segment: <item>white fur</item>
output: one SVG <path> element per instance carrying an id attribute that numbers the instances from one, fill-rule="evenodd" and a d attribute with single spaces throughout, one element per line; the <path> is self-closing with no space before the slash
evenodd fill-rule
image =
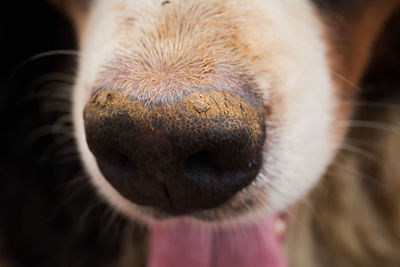
<path id="1" fill-rule="evenodd" d="M 252 218 L 256 215 L 263 215 L 272 211 L 284 209 L 305 194 L 316 182 L 324 172 L 336 149 L 333 133 L 335 99 L 326 56 L 326 46 L 322 37 L 322 25 L 308 0 L 226 0 L 227 12 L 231 12 L 238 21 L 238 37 L 247 45 L 249 53 L 257 59 L 249 59 L 251 63 L 249 67 L 263 93 L 266 104 L 273 107 L 273 115 L 267 118 L 267 136 L 264 155 L 264 163 L 262 172 L 252 184 L 237 194 L 230 202 L 215 210 L 199 212 L 199 217 L 235 218 L 235 215 L 229 213 L 229 207 L 248 198 L 257 199 L 255 206 L 246 214 L 242 214 L 241 218 Z M 121 196 L 104 178 L 98 168 L 94 157 L 87 147 L 83 125 L 83 110 L 103 66 L 116 52 L 130 54 L 126 47 L 134 46 L 141 28 L 152 27 L 162 10 L 159 0 L 98 0 L 93 2 L 81 47 L 81 56 L 77 81 L 74 93 L 74 116 L 76 135 L 83 161 L 92 180 L 99 192 L 116 208 L 130 217 L 148 222 L 154 221 L 147 209 L 139 207 Z M 122 26 L 119 19 L 127 14 L 135 19 L 135 24 Z M 200 0 L 174 0 L 185 4 Z"/>

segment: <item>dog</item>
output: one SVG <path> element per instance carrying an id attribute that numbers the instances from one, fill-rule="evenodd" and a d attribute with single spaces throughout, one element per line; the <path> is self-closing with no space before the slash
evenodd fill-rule
<path id="1" fill-rule="evenodd" d="M 166 242 L 157 235 L 174 235 L 179 227 L 189 240 L 196 232 L 193 225 L 223 232 L 226 227 L 233 234 L 244 225 L 255 224 L 267 216 L 275 230 L 268 231 L 285 247 L 284 257 L 292 266 L 398 266 L 400 262 L 400 202 L 396 190 L 400 185 L 397 163 L 399 138 L 394 132 L 399 122 L 395 106 L 399 101 L 394 89 L 384 91 L 385 109 L 377 104 L 362 108 L 361 95 L 366 95 L 361 86 L 367 83 L 375 62 L 379 62 L 377 41 L 383 39 L 385 26 L 396 17 L 400 1 L 355 0 L 347 1 L 309 0 L 290 1 L 196 0 L 86 0 L 53 0 L 54 4 L 73 20 L 80 48 L 79 64 L 73 94 L 73 119 L 80 156 L 95 189 L 113 208 L 131 220 L 140 222 L 152 228 L 151 242 Z M 176 252 L 153 245 L 150 249 L 150 266 L 187 266 L 185 254 L 194 249 L 182 240 L 179 256 L 167 257 Z M 348 144 L 352 139 L 370 141 L 366 149 Z M 368 147 L 375 140 L 380 140 L 379 145 Z M 199 247 L 197 258 L 204 258 Z M 239 250 L 253 244 L 243 243 Z M 274 266 L 285 266 L 280 260 Z M 214 266 L 236 266 L 221 263 Z"/>

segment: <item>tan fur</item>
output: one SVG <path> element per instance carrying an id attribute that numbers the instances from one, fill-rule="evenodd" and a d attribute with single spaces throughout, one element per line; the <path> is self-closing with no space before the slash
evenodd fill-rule
<path id="1" fill-rule="evenodd" d="M 237 24 L 239 23 L 233 14 L 229 14 L 224 4 L 216 2 L 212 5 L 200 2 L 196 4 L 190 4 L 170 7 L 169 4 L 165 4 L 156 19 L 148 21 L 150 25 L 146 28 L 138 23 L 132 13 L 121 8 L 117 5 L 113 8 L 118 9 L 119 32 L 115 34 L 126 34 L 126 38 L 119 38 L 120 42 L 118 49 L 112 59 L 103 66 L 104 71 L 99 74 L 94 89 L 99 87 L 123 89 L 135 95 L 137 98 L 156 101 L 173 94 L 200 87 L 240 88 L 243 83 L 251 83 L 248 78 L 251 73 L 247 66 L 251 66 L 250 62 L 246 57 L 246 44 L 235 36 L 240 33 Z M 138 29 L 132 35 L 132 28 L 135 24 Z M 149 13 L 144 15 L 149 17 L 154 15 Z M 231 24 L 223 23 L 230 20 Z M 205 32 L 201 29 L 209 29 Z"/>
<path id="2" fill-rule="evenodd" d="M 59 10 L 67 16 L 71 18 L 74 24 L 74 27 L 77 33 L 78 39 L 81 39 L 84 33 L 85 23 L 86 25 L 87 10 L 90 4 L 90 0 L 86 1 L 84 0 L 46 0 L 51 4 L 57 9 Z"/>
<path id="3" fill-rule="evenodd" d="M 329 47 L 328 58 L 330 62 L 332 78 L 337 88 L 336 93 L 340 103 L 336 110 L 337 122 L 341 122 L 348 117 L 351 112 L 352 106 L 348 104 L 348 101 L 353 99 L 357 92 L 359 82 L 368 63 L 373 46 L 383 27 L 396 9 L 400 2 L 396 0 L 381 1 L 377 0 L 371 0 L 350 9 L 343 11 L 345 14 L 329 13 L 322 13 L 320 16 L 325 25 L 325 32 L 324 36 Z M 341 137 L 341 133 L 346 130 L 346 124 L 335 126 L 336 135 Z"/>
<path id="4" fill-rule="evenodd" d="M 393 13 L 400 2 L 397 0 L 388 0 L 384 1 L 374 0 L 370 0 L 360 7 L 347 11 L 349 13 L 336 15 L 327 15 L 323 18 L 327 24 L 330 39 L 329 43 L 333 52 L 332 57 L 340 57 L 337 67 L 333 64 L 332 68 L 345 78 L 348 81 L 355 84 L 358 84 L 369 58 L 374 42 L 381 32 L 382 28 Z M 355 87 L 347 82 L 339 86 L 348 90 Z"/>

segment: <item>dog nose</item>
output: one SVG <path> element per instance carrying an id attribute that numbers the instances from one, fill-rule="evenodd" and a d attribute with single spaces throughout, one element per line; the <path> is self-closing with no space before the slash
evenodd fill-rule
<path id="1" fill-rule="evenodd" d="M 261 166 L 263 145 L 265 137 L 264 112 L 263 104 L 259 97 L 252 93 L 241 93 L 214 90 L 192 93 L 185 96 L 172 97 L 167 101 L 160 101 L 153 103 L 140 99 L 135 99 L 122 91 L 102 89 L 93 94 L 85 107 L 84 116 L 87 144 L 96 159 L 99 168 L 105 178 L 124 197 L 140 205 L 155 207 L 168 213 L 176 215 L 187 214 L 194 211 L 213 208 L 224 203 L 236 193 L 251 183 L 258 174 Z"/>

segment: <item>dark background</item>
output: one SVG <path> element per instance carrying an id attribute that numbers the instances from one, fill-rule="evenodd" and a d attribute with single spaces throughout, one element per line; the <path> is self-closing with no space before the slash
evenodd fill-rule
<path id="1" fill-rule="evenodd" d="M 112 261 L 118 254 L 121 238 L 121 230 L 126 223 L 118 217 L 112 220 L 112 213 L 97 197 L 89 185 L 80 165 L 71 133 L 71 124 L 68 118 L 70 105 L 69 94 L 73 80 L 77 58 L 73 56 L 60 54 L 44 55 L 40 53 L 57 50 L 75 50 L 76 46 L 72 28 L 68 20 L 42 0 L 32 0 L 20 1 L 12 0 L 2 4 L 0 18 L 1 36 L 0 91 L 0 244 L 0 259 L 4 258 L 18 266 L 112 266 Z"/>

